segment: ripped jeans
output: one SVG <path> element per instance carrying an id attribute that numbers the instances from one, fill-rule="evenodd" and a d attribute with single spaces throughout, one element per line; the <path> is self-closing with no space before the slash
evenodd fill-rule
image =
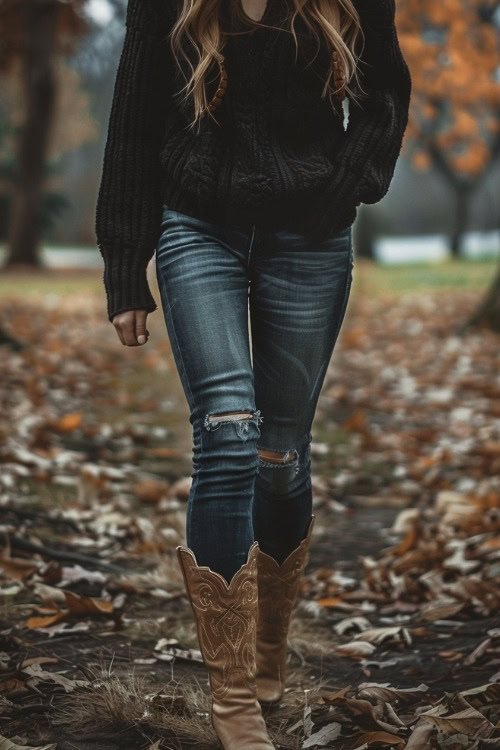
<path id="1" fill-rule="evenodd" d="M 161 230 L 156 252 L 156 272 L 169 339 L 189 408 L 193 435 L 193 472 L 187 510 L 187 543 L 199 562 L 224 576 L 229 581 L 246 559 L 251 544 L 257 539 L 261 549 L 281 563 L 304 537 L 312 512 L 311 459 L 311 428 L 319 395 L 345 313 L 353 276 L 352 226 L 316 245 L 304 235 L 284 230 L 268 230 L 254 224 L 244 228 L 215 225 L 163 206 Z"/>

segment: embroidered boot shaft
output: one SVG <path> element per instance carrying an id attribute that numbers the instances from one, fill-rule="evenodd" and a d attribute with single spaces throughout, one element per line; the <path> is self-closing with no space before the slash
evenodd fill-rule
<path id="1" fill-rule="evenodd" d="M 233 577 L 229 586 L 223 576 L 207 568 L 198 566 L 193 552 L 185 547 L 177 547 L 177 553 L 187 592 L 196 620 L 200 649 L 209 674 L 212 697 L 211 721 L 224 750 L 273 750 L 257 698 L 255 676 L 256 629 L 258 600 L 257 595 L 257 558 L 258 544 L 254 543 L 249 551 L 247 561 Z"/>
<path id="2" fill-rule="evenodd" d="M 304 568 L 306 564 L 314 520 L 314 515 L 310 521 L 306 537 L 301 543 L 286 559 L 280 566 L 275 559 L 259 550 L 257 556 L 259 608 L 257 631 L 257 645 L 256 658 L 258 699 L 263 703 L 274 703 L 280 700 L 284 691 L 286 675 L 287 639 L 291 614 L 296 601 Z"/>

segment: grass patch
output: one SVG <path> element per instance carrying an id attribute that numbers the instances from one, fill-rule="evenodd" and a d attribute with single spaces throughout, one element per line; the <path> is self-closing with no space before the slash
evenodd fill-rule
<path id="1" fill-rule="evenodd" d="M 0 272 L 0 296 L 3 300 L 15 298 L 27 298 L 31 300 L 51 295 L 68 296 L 75 294 L 89 294 L 104 295 L 104 290 L 101 271 L 92 269 L 82 269 L 67 271 L 47 269 L 43 269 L 39 271 L 27 272 Z"/>
<path id="2" fill-rule="evenodd" d="M 153 735 L 174 744 L 176 749 L 187 746 L 205 750 L 214 750 L 220 746 L 210 722 L 210 705 L 211 701 L 209 689 L 194 681 L 184 679 L 180 682 L 172 679 L 162 687 L 154 686 L 145 679 L 130 672 L 125 678 L 114 675 L 111 670 L 102 666 L 91 670 L 84 669 L 90 683 L 86 686 L 77 688 L 70 694 L 59 697 L 51 714 L 51 723 L 69 733 L 75 738 L 97 734 L 102 739 L 133 730 L 144 737 Z M 268 727 L 271 740 L 279 747 L 294 750 L 298 745 L 297 737 L 285 732 L 302 717 L 304 708 L 304 691 L 296 691 L 285 700 L 280 708 L 268 717 Z M 309 693 L 320 692 L 318 686 Z"/>
<path id="3" fill-rule="evenodd" d="M 353 294 L 368 294 L 372 295 L 389 293 L 398 294 L 423 290 L 429 291 L 440 290 L 458 290 L 485 291 L 493 279 L 498 269 L 498 261 L 493 259 L 471 260 L 459 260 L 451 259 L 434 263 L 413 263 L 397 266 L 383 266 L 361 258 L 355 260 L 353 275 Z"/>
<path id="4" fill-rule="evenodd" d="M 133 729 L 140 731 L 152 730 L 162 734 L 164 739 L 177 740 L 184 739 L 203 748 L 217 748 L 217 738 L 209 722 L 210 696 L 199 686 L 183 681 L 182 685 L 173 681 L 162 687 L 154 687 L 143 678 L 131 673 L 124 678 L 116 676 L 102 666 L 100 670 L 87 670 L 90 681 L 88 686 L 80 688 L 59 700 L 50 721 L 55 725 L 62 727 L 76 737 L 98 732 L 104 736 Z"/>
<path id="5" fill-rule="evenodd" d="M 393 293 L 397 294 L 419 290 L 439 290 L 443 289 L 472 290 L 485 290 L 493 278 L 498 268 L 498 261 L 490 258 L 477 260 L 453 259 L 432 263 L 412 263 L 395 266 L 384 266 L 362 258 L 355 258 L 355 265 L 353 273 L 353 294 L 364 293 L 374 294 Z M 57 270 L 47 269 L 41 271 L 12 273 L 8 272 L 0 273 L 0 295 L 3 299 L 15 297 L 38 297 L 52 294 L 64 296 L 86 293 L 102 297 L 104 304 L 104 290 L 101 271 L 97 269 Z M 155 274 L 151 271 L 148 275 L 153 293 L 159 304 L 159 298 Z"/>

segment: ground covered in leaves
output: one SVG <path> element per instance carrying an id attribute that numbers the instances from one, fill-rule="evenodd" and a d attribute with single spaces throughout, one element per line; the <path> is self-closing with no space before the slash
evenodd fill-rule
<path id="1" fill-rule="evenodd" d="M 290 635 L 288 687 L 282 705 L 265 713 L 276 748 L 332 748 L 358 750 L 374 747 L 462 750 L 500 747 L 500 349 L 498 336 L 485 330 L 459 334 L 456 328 L 478 301 L 478 291 L 467 289 L 420 290 L 404 293 L 360 293 L 373 267 L 358 261 L 347 317 L 324 384 L 313 431 L 314 504 L 317 517 L 310 559 Z M 149 345 L 132 349 L 122 347 L 103 313 L 103 299 L 94 277 L 65 291 L 64 279 L 55 279 L 52 292 L 5 294 L 0 305 L 0 324 L 18 344 L 0 346 L 0 750 L 17 750 L 24 746 L 62 750 L 157 750 L 218 747 L 208 720 L 208 686 L 174 554 L 175 546 L 183 541 L 185 504 L 191 480 L 191 439 L 187 409 L 159 311 L 149 318 Z"/>

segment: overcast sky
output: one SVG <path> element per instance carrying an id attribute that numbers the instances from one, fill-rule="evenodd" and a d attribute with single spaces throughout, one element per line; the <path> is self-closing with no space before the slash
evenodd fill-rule
<path id="1" fill-rule="evenodd" d="M 114 11 L 112 6 L 108 0 L 88 0 L 85 7 L 86 12 L 88 13 L 94 22 L 100 26 L 106 26 L 111 21 L 114 16 Z"/>

